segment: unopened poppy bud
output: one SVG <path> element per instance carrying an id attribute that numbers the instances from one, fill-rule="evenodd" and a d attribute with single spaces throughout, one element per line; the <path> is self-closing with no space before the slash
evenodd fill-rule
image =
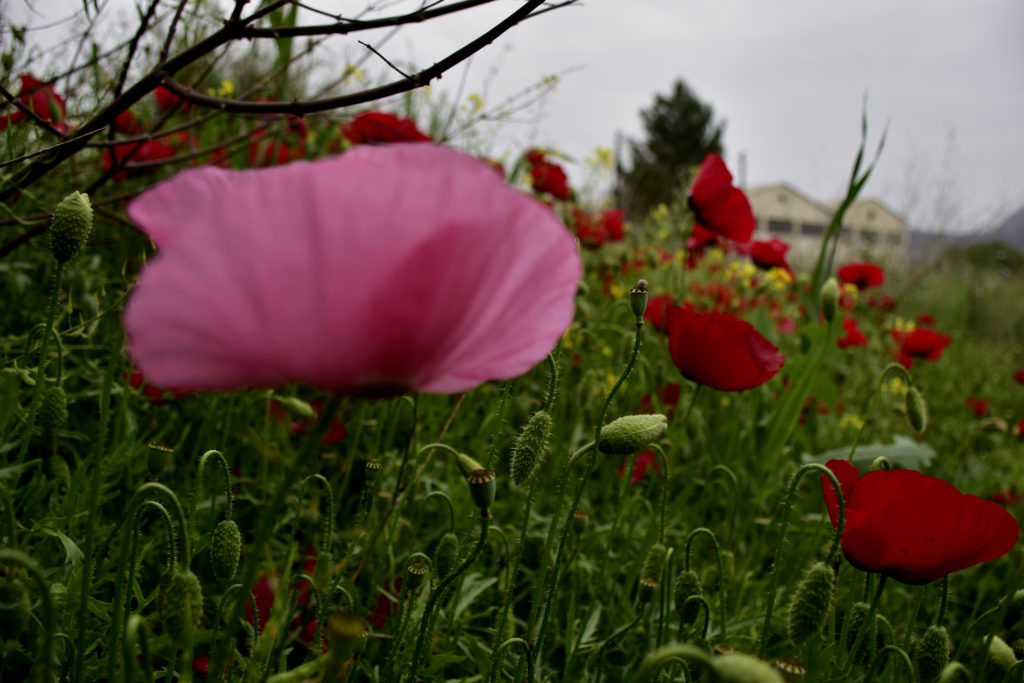
<path id="1" fill-rule="evenodd" d="M 779 672 L 766 662 L 755 657 L 741 653 L 731 653 L 713 659 L 711 666 L 715 673 L 715 680 L 719 683 L 786 683 Z"/>
<path id="2" fill-rule="evenodd" d="M 883 470 L 888 471 L 892 471 L 892 464 L 885 456 L 878 456 L 872 463 L 869 469 L 871 472 Z"/>
<path id="3" fill-rule="evenodd" d="M 915 386 L 911 386 L 906 393 L 905 398 L 905 407 L 907 420 L 913 430 L 918 433 L 922 433 L 926 430 L 927 424 L 927 407 L 922 394 Z"/>
<path id="4" fill-rule="evenodd" d="M 331 615 L 327 622 L 326 634 L 331 648 L 331 656 L 341 661 L 346 661 L 365 645 L 365 641 L 368 636 L 369 629 L 364 619 L 354 613 L 338 610 Z"/>
<path id="5" fill-rule="evenodd" d="M 637 321 L 642 321 L 648 302 L 648 284 L 646 280 L 640 278 L 635 287 L 630 290 L 630 303 L 631 309 Z"/>
<path id="6" fill-rule="evenodd" d="M 46 465 L 48 475 L 59 483 L 61 488 L 66 491 L 70 488 L 71 482 L 71 475 L 70 470 L 66 461 L 61 455 L 52 455 L 47 460 Z"/>
<path id="7" fill-rule="evenodd" d="M 625 415 L 604 426 L 601 431 L 599 445 L 599 451 L 608 455 L 629 455 L 643 450 L 662 436 L 667 429 L 667 417 L 662 414 Z"/>
<path id="8" fill-rule="evenodd" d="M 45 433 L 50 434 L 54 433 L 63 426 L 68 417 L 67 402 L 67 396 L 62 387 L 54 385 L 47 388 L 42 397 L 39 411 L 40 423 Z"/>
<path id="9" fill-rule="evenodd" d="M 647 554 L 641 572 L 641 578 L 648 577 L 653 579 L 659 581 L 661 577 L 667 553 L 666 547 L 663 544 L 657 543 L 652 545 Z"/>
<path id="10" fill-rule="evenodd" d="M 834 575 L 832 569 L 823 563 L 817 562 L 808 569 L 797 588 L 790 603 L 789 612 L 788 633 L 793 642 L 800 645 L 821 631 L 831 610 L 832 604 Z"/>
<path id="11" fill-rule="evenodd" d="M 986 656 L 985 670 L 998 680 L 1012 667 L 1017 663 L 1017 657 L 1014 651 L 1003 639 L 996 635 L 991 637 L 991 641 Z M 986 642 L 990 636 L 986 636 Z"/>
<path id="12" fill-rule="evenodd" d="M 180 641 L 185 637 L 186 629 L 193 630 L 198 630 L 201 621 L 203 604 L 201 585 L 196 575 L 187 570 L 175 572 L 171 577 L 164 595 L 160 610 L 160 616 L 166 633 L 171 636 L 173 641 Z"/>
<path id="13" fill-rule="evenodd" d="M 948 633 L 943 626 L 931 625 L 915 643 L 912 650 L 912 659 L 919 681 L 925 683 L 936 679 L 949 660 L 951 647 Z"/>
<path id="14" fill-rule="evenodd" d="M 459 545 L 457 535 L 451 532 L 446 532 L 441 538 L 435 550 L 433 565 L 436 571 L 436 575 L 438 579 L 442 579 L 448 575 L 454 567 L 459 553 Z"/>
<path id="15" fill-rule="evenodd" d="M 701 609 L 697 601 L 687 602 L 688 598 L 695 596 L 702 596 L 703 592 L 701 581 L 697 573 L 692 570 L 685 570 L 678 575 L 673 586 L 673 597 L 674 605 L 682 623 L 686 625 L 691 625 L 696 621 Z"/>
<path id="16" fill-rule="evenodd" d="M 835 278 L 829 278 L 822 286 L 820 294 L 820 300 L 823 314 L 828 322 L 832 322 L 835 319 L 838 307 L 838 303 L 840 294 L 838 284 Z"/>
<path id="17" fill-rule="evenodd" d="M 166 468 L 173 450 L 172 448 L 164 444 L 154 442 L 148 444 L 147 459 L 147 469 L 152 476 L 157 476 L 163 472 Z"/>
<path id="18" fill-rule="evenodd" d="M 31 603 L 27 590 L 21 581 L 8 577 L 0 579 L 0 641 L 16 640 L 28 625 L 31 615 Z"/>
<path id="19" fill-rule="evenodd" d="M 492 470 L 484 468 L 480 468 L 469 473 L 466 478 L 469 485 L 471 496 L 478 507 L 481 511 L 481 516 L 487 517 L 490 506 L 493 504 L 496 494 L 496 473 Z"/>
<path id="20" fill-rule="evenodd" d="M 553 422 L 549 412 L 542 410 L 533 414 L 528 422 L 523 427 L 516 442 L 511 459 L 511 476 L 513 484 L 520 486 L 527 482 L 539 468 L 547 454 L 549 449 Z"/>
<path id="21" fill-rule="evenodd" d="M 84 247 L 92 228 L 93 214 L 88 195 L 75 191 L 64 198 L 57 206 L 54 211 L 50 231 L 50 243 L 51 251 L 56 260 L 61 263 L 66 263 L 76 256 Z"/>
<path id="22" fill-rule="evenodd" d="M 414 591 L 418 589 L 422 584 L 429 571 L 428 565 L 421 559 L 417 558 L 408 566 L 406 584 L 407 588 Z"/>
<path id="23" fill-rule="evenodd" d="M 274 394 L 272 399 L 287 410 L 290 414 L 301 419 L 313 420 L 317 419 L 318 415 L 316 409 L 309 403 L 296 397 L 286 396 L 282 396 Z"/>
<path id="24" fill-rule="evenodd" d="M 211 535 L 209 543 L 210 561 L 214 575 L 219 581 L 228 582 L 234 577 L 239 563 L 241 550 L 241 533 L 236 523 L 232 520 L 223 520 L 216 525 Z"/>

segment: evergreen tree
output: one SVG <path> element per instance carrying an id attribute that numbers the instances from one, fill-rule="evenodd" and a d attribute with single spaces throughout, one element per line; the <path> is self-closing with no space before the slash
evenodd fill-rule
<path id="1" fill-rule="evenodd" d="M 618 172 L 617 203 L 635 217 L 643 216 L 658 204 L 671 202 L 689 183 L 692 172 L 708 153 L 721 153 L 724 123 L 714 123 L 712 108 L 699 100 L 693 92 L 682 80 L 677 80 L 670 95 L 658 95 L 650 108 L 640 112 L 647 139 L 641 142 L 633 140 L 628 141 L 632 167 L 626 171 L 620 164 Z"/>

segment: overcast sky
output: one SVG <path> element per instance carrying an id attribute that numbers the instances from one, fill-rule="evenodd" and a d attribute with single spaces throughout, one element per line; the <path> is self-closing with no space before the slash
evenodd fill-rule
<path id="1" fill-rule="evenodd" d="M 537 81 L 542 75 L 567 72 L 531 119 L 535 124 L 507 127 L 496 146 L 544 145 L 581 159 L 598 146 L 612 147 L 617 132 L 633 138 L 643 135 L 639 112 L 681 77 L 725 124 L 726 159 L 734 169 L 739 153 L 746 154 L 748 185 L 785 181 L 815 199 L 832 199 L 842 194 L 859 141 L 862 100 L 866 96 L 871 151 L 887 126 L 887 144 L 866 192 L 908 216 L 913 227 L 965 231 L 990 226 L 1024 204 L 1024 3 L 1020 0 L 860 0 L 853 2 L 824 2 L 817 0 L 588 0 L 576 6 L 552 11 L 517 26 L 473 58 L 463 93 L 487 91 L 488 105 Z M 381 49 L 390 60 L 425 67 L 491 26 L 519 5 L 519 0 L 504 0 L 404 30 Z M 365 34 L 339 39 L 328 48 L 340 58 L 360 54 L 355 38 L 371 41 L 380 36 Z M 311 4 L 336 12 L 363 9 L 364 0 L 307 0 Z M 455 92 L 463 75 L 460 67 L 446 75 L 436 87 Z M 80 0 L 34 0 L 35 8 L 81 7 Z M 387 13 L 417 5 L 398 1 Z M 582 181 L 581 170 L 570 166 L 574 179 Z"/>

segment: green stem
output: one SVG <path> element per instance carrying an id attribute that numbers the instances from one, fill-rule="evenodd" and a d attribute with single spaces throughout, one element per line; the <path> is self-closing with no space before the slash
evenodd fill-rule
<path id="1" fill-rule="evenodd" d="M 658 543 L 664 543 L 666 523 L 665 525 L 668 490 L 669 472 L 669 463 L 666 454 L 659 444 L 652 444 L 652 449 L 660 458 L 662 469 L 662 482 L 660 494 L 659 526 L 658 539 Z M 632 476 L 631 472 L 626 474 Z"/>
<path id="2" fill-rule="evenodd" d="M 594 446 L 591 452 L 586 472 L 581 478 L 572 504 L 569 508 L 562 530 L 552 569 L 552 576 L 547 594 L 535 647 L 535 656 L 540 656 L 550 614 L 550 606 L 558 586 L 558 579 L 563 549 L 571 527 L 576 509 L 579 504 L 586 485 L 597 464 L 597 446 L 600 442 L 600 436 L 606 414 L 612 399 L 629 375 L 636 362 L 643 339 L 643 321 L 635 322 L 635 337 L 632 351 L 625 369 L 605 399 L 597 421 L 593 442 Z"/>
<path id="3" fill-rule="evenodd" d="M 34 680 L 40 683 L 50 683 L 53 679 L 51 671 L 53 660 L 53 641 L 56 630 L 53 602 L 49 583 L 37 562 L 23 552 L 17 550 L 2 548 L 0 552 L 0 563 L 7 563 L 19 566 L 26 571 L 36 585 L 41 609 L 41 643 L 34 661 Z"/>
<path id="4" fill-rule="evenodd" d="M 501 640 L 504 636 L 505 626 L 509 615 L 519 569 L 520 562 L 527 538 L 530 518 L 530 514 L 537 477 L 532 477 L 530 481 L 521 529 L 519 541 L 512 564 L 509 587 L 504 597 L 503 604 L 496 629 L 495 643 Z M 491 667 L 492 672 L 496 670 L 498 657 L 500 656 L 498 647 L 492 652 Z M 532 657 L 526 656 L 527 662 L 532 669 Z"/>
<path id="5" fill-rule="evenodd" d="M 951 683 L 959 676 L 961 679 L 970 683 L 971 679 L 970 673 L 966 667 L 957 661 L 951 661 L 944 667 L 939 676 L 936 683 Z"/>
<path id="6" fill-rule="evenodd" d="M 621 637 L 634 628 L 639 622 L 643 614 L 639 612 L 632 621 L 615 631 L 603 641 L 597 649 L 595 654 L 598 664 L 598 673 L 597 680 L 603 679 L 603 659 L 604 649 L 610 644 L 618 641 Z"/>
<path id="7" fill-rule="evenodd" d="M 455 515 L 453 503 L 446 492 L 439 490 L 435 490 L 428 494 L 423 501 L 424 508 L 429 500 L 435 496 L 440 498 L 445 502 L 448 513 L 449 521 L 449 531 L 454 532 L 455 530 Z"/>
<path id="8" fill-rule="evenodd" d="M 56 312 L 64 266 L 64 262 L 58 262 L 54 275 L 53 284 L 49 299 L 45 328 L 40 345 L 40 359 L 36 372 L 35 381 L 29 406 L 29 412 L 26 424 L 26 430 L 23 435 L 17 456 L 14 462 L 19 465 L 23 462 L 29 447 L 39 407 L 39 401 L 42 387 L 45 382 L 45 368 L 48 363 L 47 353 Z"/>
<path id="9" fill-rule="evenodd" d="M 875 650 L 873 644 L 876 639 L 876 619 L 877 607 L 887 579 L 886 574 L 881 574 L 871 603 L 865 619 L 860 625 L 852 646 L 847 654 L 848 659 L 844 671 L 843 680 L 849 680 L 853 668 L 856 663 L 860 645 L 866 635 L 871 638 L 872 646 L 871 651 Z"/>
<path id="10" fill-rule="evenodd" d="M 198 468 L 197 479 L 192 499 L 191 510 L 196 533 L 198 536 L 198 520 L 195 512 L 199 495 L 206 480 L 206 473 L 207 463 L 212 459 L 217 461 L 223 482 L 226 501 L 224 512 L 224 520 L 230 520 L 233 512 L 233 497 L 231 489 L 232 484 L 229 466 L 223 454 L 217 450 L 209 450 L 200 457 Z M 214 520 L 216 519 L 215 506 L 211 502 L 211 527 L 215 526 Z"/>
<path id="11" fill-rule="evenodd" d="M 942 577 L 941 582 L 941 591 L 940 608 L 936 619 L 935 624 L 941 626 L 945 618 L 946 611 L 948 600 L 948 587 L 949 583 L 948 574 Z"/>
<path id="12" fill-rule="evenodd" d="M 830 563 L 838 551 L 845 524 L 845 505 L 841 487 L 837 478 L 828 468 L 821 464 L 811 463 L 800 468 L 793 477 L 784 505 L 778 541 L 775 552 L 768 593 L 768 599 L 759 648 L 759 657 L 764 658 L 770 629 L 770 623 L 778 582 L 778 572 L 783 545 L 789 521 L 789 515 L 792 505 L 792 501 L 800 481 L 805 473 L 815 470 L 828 477 L 832 483 L 836 493 L 838 504 L 838 518 L 832 543 L 826 560 Z"/>
<path id="13" fill-rule="evenodd" d="M 707 536 L 714 548 L 719 582 L 719 606 L 720 616 L 719 637 L 724 642 L 726 631 L 726 622 L 727 616 L 725 602 L 725 579 L 721 557 L 721 552 L 719 544 L 714 534 L 709 529 L 702 527 L 693 530 L 687 535 L 685 550 L 685 563 L 687 570 L 690 566 L 693 542 L 699 534 Z"/>
<path id="14" fill-rule="evenodd" d="M 739 507 L 739 489 L 738 480 L 734 472 L 727 466 L 720 464 L 715 466 L 709 471 L 708 480 L 711 481 L 718 473 L 724 479 L 731 494 L 730 499 L 728 526 L 728 535 L 726 539 L 727 548 L 734 540 L 736 518 Z"/>
<path id="15" fill-rule="evenodd" d="M 862 415 L 862 422 L 854 440 L 850 453 L 848 457 L 848 461 L 852 462 L 858 446 L 861 441 L 878 397 L 888 376 L 892 374 L 902 375 L 902 377 L 909 387 L 913 382 L 909 373 L 900 363 L 891 363 L 883 369 L 874 391 Z"/>
<path id="16" fill-rule="evenodd" d="M 497 666 L 500 660 L 502 653 L 512 645 L 518 645 L 523 649 L 528 671 L 526 680 L 531 683 L 535 680 L 535 676 L 532 653 L 532 649 L 527 641 L 520 638 L 509 638 L 496 648 L 492 661 L 488 677 L 488 683 L 496 683 L 497 679 Z"/>
<path id="17" fill-rule="evenodd" d="M 128 619 L 122 651 L 126 680 L 131 681 L 141 680 L 150 681 L 154 680 L 149 643 L 149 635 L 145 620 L 140 615 L 133 615 Z M 136 656 L 134 650 L 136 640 L 138 640 L 140 648 L 139 658 L 143 663 L 145 675 L 141 678 L 135 678 L 135 672 Z M 111 652 L 109 656 L 115 656 Z"/>
<path id="18" fill-rule="evenodd" d="M 426 638 L 430 618 L 441 596 L 446 594 L 446 590 L 475 560 L 485 543 L 489 526 L 487 517 L 480 517 L 480 536 L 474 548 L 461 564 L 439 583 L 437 587 L 432 593 L 421 618 L 420 627 L 410 666 L 409 681 L 415 681 L 421 655 Z"/>
<path id="19" fill-rule="evenodd" d="M 691 595 L 684 601 L 682 613 L 686 613 L 686 607 L 693 603 L 697 603 L 703 611 L 704 617 L 700 640 L 706 640 L 709 628 L 710 616 L 710 606 L 706 599 L 700 595 Z M 683 640 L 683 634 L 686 626 L 680 617 L 679 632 L 679 640 Z"/>
<path id="20" fill-rule="evenodd" d="M 513 381 L 509 381 L 504 384 L 498 410 L 496 416 L 496 420 L 497 427 L 492 435 L 488 446 L 487 457 L 485 463 L 485 468 L 492 468 L 492 464 L 496 451 L 498 441 L 501 434 L 501 430 L 504 423 L 504 417 L 513 384 Z"/>
<path id="21" fill-rule="evenodd" d="M 891 653 L 897 660 L 901 661 L 909 673 L 908 680 L 914 681 L 915 677 L 913 665 L 907 653 L 900 647 L 893 645 L 886 645 L 879 651 L 877 655 L 872 661 L 865 679 L 867 681 L 872 681 L 877 673 L 882 669 L 881 665 L 886 661 L 886 655 Z"/>
<path id="22" fill-rule="evenodd" d="M 335 509 L 334 498 L 332 488 L 328 480 L 322 475 L 318 473 L 305 477 L 299 487 L 299 491 L 300 495 L 306 484 L 312 481 L 319 483 L 326 493 L 327 501 L 327 512 L 323 524 L 323 551 L 325 555 L 329 556 L 331 551 L 333 531 L 333 522 L 335 514 Z"/>

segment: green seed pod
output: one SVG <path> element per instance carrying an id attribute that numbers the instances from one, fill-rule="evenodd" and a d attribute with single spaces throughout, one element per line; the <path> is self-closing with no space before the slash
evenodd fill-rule
<path id="1" fill-rule="evenodd" d="M 820 292 L 820 300 L 823 314 L 828 322 L 833 321 L 836 316 L 840 294 L 839 290 L 838 283 L 834 277 L 830 277 L 823 285 Z"/>
<path id="2" fill-rule="evenodd" d="M 643 610 L 647 603 L 651 600 L 660 584 L 658 580 L 653 577 L 640 577 L 638 593 L 639 609 Z"/>
<path id="3" fill-rule="evenodd" d="M 170 460 L 173 449 L 165 444 L 157 443 L 149 443 L 147 454 L 147 469 L 151 476 L 155 477 L 161 474 L 166 468 Z"/>
<path id="4" fill-rule="evenodd" d="M 407 576 L 405 586 L 410 590 L 415 591 L 421 586 L 429 571 L 429 566 L 418 557 L 407 567 Z"/>
<path id="5" fill-rule="evenodd" d="M 15 578 L 7 577 L 0 579 L 0 642 L 17 639 L 28 625 L 31 615 L 31 602 L 27 591 L 23 583 Z"/>
<path id="6" fill-rule="evenodd" d="M 50 229 L 50 243 L 51 251 L 56 260 L 61 263 L 66 263 L 76 256 L 83 248 L 88 238 L 92 228 L 93 214 L 88 195 L 75 191 L 64 198 L 55 208 Z"/>
<path id="7" fill-rule="evenodd" d="M 1001 680 L 1007 671 L 1017 663 L 1017 658 L 1014 651 L 1003 639 L 996 635 L 992 637 L 990 645 L 986 654 L 985 671 L 988 675 L 985 679 Z M 988 641 L 988 635 L 984 640 Z"/>
<path id="8" fill-rule="evenodd" d="M 467 475 L 466 480 L 469 485 L 471 496 L 478 507 L 480 508 L 482 517 L 488 517 L 490 507 L 494 502 L 496 494 L 496 475 L 494 471 L 486 468 L 482 468 L 472 471 Z"/>
<path id="9" fill-rule="evenodd" d="M 642 415 L 630 415 L 619 418 L 604 426 L 601 431 L 599 446 L 599 451 L 609 455 L 629 455 L 643 450 L 662 436 L 667 429 L 667 417 L 662 414 L 646 414 Z"/>
<path id="10" fill-rule="evenodd" d="M 240 558 L 242 540 L 240 531 L 236 523 L 232 520 L 223 520 L 216 525 L 211 535 L 209 543 L 210 562 L 214 575 L 219 581 L 228 582 L 233 578 L 237 570 Z"/>
<path id="11" fill-rule="evenodd" d="M 780 673 L 767 663 L 752 656 L 740 653 L 733 653 L 713 658 L 711 666 L 715 673 L 715 680 L 719 683 L 786 683 Z"/>
<path id="12" fill-rule="evenodd" d="M 436 547 L 433 562 L 437 578 L 442 579 L 448 575 L 455 566 L 458 557 L 459 549 L 459 545 L 457 535 L 451 532 L 447 532 L 441 538 Z"/>
<path id="13" fill-rule="evenodd" d="M 511 476 L 513 484 L 520 486 L 527 482 L 538 469 L 543 462 L 549 450 L 553 420 L 547 411 L 542 410 L 535 413 L 524 426 L 519 435 L 512 453 L 511 464 Z"/>
<path id="14" fill-rule="evenodd" d="M 40 423 L 45 434 L 53 434 L 64 425 L 68 418 L 67 397 L 62 387 L 54 385 L 47 388 L 42 396 L 39 412 Z"/>
<path id="15" fill-rule="evenodd" d="M 165 631 L 174 640 L 181 640 L 184 636 L 186 628 L 197 630 L 202 619 L 203 601 L 201 586 L 197 577 L 190 570 L 175 572 L 170 578 L 160 611 L 160 615 Z"/>
<path id="16" fill-rule="evenodd" d="M 820 632 L 826 622 L 832 606 L 834 575 L 832 569 L 823 563 L 815 562 L 805 573 L 793 596 L 789 606 L 788 634 L 795 644 L 800 645 Z"/>
<path id="17" fill-rule="evenodd" d="M 848 614 L 849 618 L 849 626 L 847 631 L 846 646 L 849 651 L 857 641 L 862 624 L 866 632 L 860 638 L 860 644 L 854 656 L 858 662 L 866 664 L 870 656 L 870 635 L 868 631 L 870 625 L 865 623 L 870 608 L 867 602 L 858 602 L 853 605 Z M 876 614 L 875 620 L 876 624 L 876 643 L 875 647 L 876 651 L 885 645 L 887 631 L 891 631 L 891 625 L 882 615 Z"/>
<path id="18" fill-rule="evenodd" d="M 656 581 L 660 581 L 667 553 L 667 548 L 662 544 L 658 543 L 651 546 L 647 554 L 640 574 L 641 578 L 650 578 Z"/>
<path id="19" fill-rule="evenodd" d="M 690 625 L 694 623 L 698 617 L 701 608 L 695 601 L 687 604 L 686 600 L 692 596 L 703 596 L 702 584 L 698 574 L 692 570 L 685 570 L 678 575 L 673 586 L 673 598 L 675 607 L 683 624 Z"/>
<path id="20" fill-rule="evenodd" d="M 927 406 L 922 394 L 915 386 L 911 386 L 906 393 L 905 398 L 905 407 L 907 420 L 913 430 L 918 433 L 925 432 L 927 425 Z"/>
<path id="21" fill-rule="evenodd" d="M 332 570 L 333 562 L 331 555 L 327 550 L 321 549 L 317 559 L 312 578 L 315 586 L 321 594 L 327 594 L 329 591 L 334 578 Z"/>
<path id="22" fill-rule="evenodd" d="M 929 627 L 915 643 L 912 649 L 912 660 L 920 683 L 927 683 L 937 678 L 950 659 L 951 645 L 948 633 L 944 627 L 934 625 Z"/>
<path id="23" fill-rule="evenodd" d="M 648 284 L 646 280 L 640 279 L 637 284 L 630 292 L 630 303 L 631 309 L 637 321 L 642 321 L 648 302 Z"/>
<path id="24" fill-rule="evenodd" d="M 382 466 L 379 460 L 375 458 L 371 458 L 365 462 L 365 480 L 367 484 L 371 484 L 375 482 L 381 470 Z"/>
<path id="25" fill-rule="evenodd" d="M 71 484 L 71 475 L 69 467 L 65 459 L 59 455 L 53 455 L 47 458 L 46 464 L 47 472 L 50 478 L 58 482 L 59 487 L 62 492 L 68 490 Z"/>

